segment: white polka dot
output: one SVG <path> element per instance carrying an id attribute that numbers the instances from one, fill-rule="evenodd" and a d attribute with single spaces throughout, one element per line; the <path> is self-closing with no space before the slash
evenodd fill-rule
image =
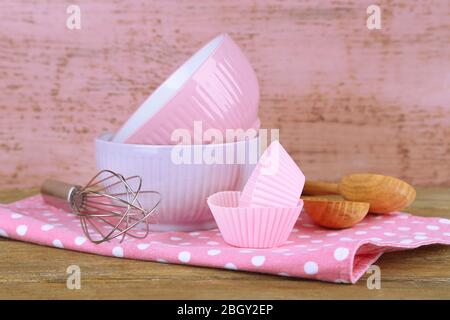
<path id="1" fill-rule="evenodd" d="M 11 218 L 14 219 L 19 219 L 23 217 L 23 215 L 18 213 L 13 213 L 12 215 L 11 213 Z"/>
<path id="2" fill-rule="evenodd" d="M 368 240 L 375 241 L 382 241 L 382 239 L 377 237 L 373 237 Z"/>
<path id="3" fill-rule="evenodd" d="M 432 225 L 428 225 L 425 227 L 429 230 L 433 230 L 433 231 L 441 229 L 438 227 L 440 226 Z"/>
<path id="4" fill-rule="evenodd" d="M 289 251 L 289 249 L 285 248 L 278 248 L 280 249 L 275 249 L 271 251 L 275 253 L 280 253 Z"/>
<path id="5" fill-rule="evenodd" d="M 207 236 L 200 236 L 197 238 L 202 239 L 209 239 L 209 237 Z"/>
<path id="6" fill-rule="evenodd" d="M 283 272 L 278 273 L 279 276 L 283 276 L 288 277 L 289 275 L 290 274 Z"/>
<path id="7" fill-rule="evenodd" d="M 53 246 L 54 246 L 58 248 L 64 248 L 63 244 L 62 243 L 59 239 L 56 239 L 52 241 Z"/>
<path id="8" fill-rule="evenodd" d="M 16 229 L 16 233 L 20 236 L 24 236 L 27 232 L 28 228 L 26 225 L 19 225 Z"/>
<path id="9" fill-rule="evenodd" d="M 316 248 L 310 248 L 306 250 L 310 252 L 317 251 L 320 249 Z"/>
<path id="10" fill-rule="evenodd" d="M 426 235 L 426 233 L 422 232 L 414 232 L 414 235 Z"/>
<path id="11" fill-rule="evenodd" d="M 182 242 L 184 243 L 179 243 L 180 246 L 189 246 L 192 244 L 189 242 Z"/>
<path id="12" fill-rule="evenodd" d="M 164 259 L 160 258 L 157 258 L 156 261 L 160 263 L 167 263 L 168 261 Z"/>
<path id="13" fill-rule="evenodd" d="M 292 230 L 292 233 L 296 233 L 299 232 L 299 229 L 295 228 Z"/>
<path id="14" fill-rule="evenodd" d="M 392 237 L 396 235 L 397 234 L 390 232 L 385 232 L 383 233 L 385 236 Z"/>
<path id="15" fill-rule="evenodd" d="M 353 241 L 353 239 L 346 237 L 342 237 L 338 240 L 343 241 L 349 241 L 347 242 Z"/>
<path id="16" fill-rule="evenodd" d="M 397 228 L 399 231 L 408 231 L 412 228 L 406 227 L 401 227 Z"/>
<path id="17" fill-rule="evenodd" d="M 253 258 L 252 256 L 251 262 L 253 265 L 258 267 L 264 264 L 265 260 L 265 256 L 254 256 Z"/>
<path id="18" fill-rule="evenodd" d="M 285 252 L 287 253 L 283 253 L 283 255 L 287 256 L 291 256 L 295 254 L 292 252 Z"/>
<path id="19" fill-rule="evenodd" d="M 60 220 L 57 218 L 49 218 L 48 221 L 50 221 L 55 222 Z"/>
<path id="20" fill-rule="evenodd" d="M 191 253 L 187 251 L 183 251 L 178 254 L 178 259 L 182 262 L 186 263 L 190 261 L 191 257 Z"/>
<path id="21" fill-rule="evenodd" d="M 426 236 L 420 235 L 418 235 L 414 237 L 416 240 L 425 240 L 429 238 Z"/>
<path id="22" fill-rule="evenodd" d="M 300 245 L 295 245 L 294 247 L 300 248 L 304 248 L 308 246 L 303 244 L 302 244 Z"/>
<path id="23" fill-rule="evenodd" d="M 180 241 L 183 239 L 179 237 L 170 237 L 170 240 L 175 241 Z"/>
<path id="24" fill-rule="evenodd" d="M 450 219 L 439 219 L 438 222 L 444 224 L 450 224 Z"/>
<path id="25" fill-rule="evenodd" d="M 0 229 L 0 236 L 3 237 L 8 237 L 8 236 L 7 232 L 2 229 Z"/>
<path id="26" fill-rule="evenodd" d="M 413 240 L 409 239 L 404 239 L 399 242 L 402 244 L 409 244 L 413 243 Z"/>
<path id="27" fill-rule="evenodd" d="M 44 231 L 48 231 L 54 228 L 54 225 L 49 224 L 45 224 L 41 226 L 41 230 Z"/>
<path id="28" fill-rule="evenodd" d="M 237 270 L 238 268 L 233 263 L 229 262 L 230 263 L 226 263 L 224 266 L 224 268 L 232 270 Z"/>
<path id="29" fill-rule="evenodd" d="M 349 250 L 347 248 L 339 247 L 334 252 L 334 258 L 338 261 L 342 261 L 346 259 L 347 258 L 349 254 Z"/>
<path id="30" fill-rule="evenodd" d="M 368 227 L 373 230 L 378 230 L 383 228 L 380 226 L 370 226 L 372 227 Z"/>
<path id="31" fill-rule="evenodd" d="M 362 235 L 367 234 L 367 231 L 357 231 L 356 230 L 355 235 Z"/>
<path id="32" fill-rule="evenodd" d="M 303 239 L 307 239 L 311 237 L 308 235 L 299 235 L 298 238 Z"/>
<path id="33" fill-rule="evenodd" d="M 215 256 L 221 253 L 221 250 L 211 249 L 213 250 L 208 250 L 207 254 L 211 256 Z"/>
<path id="34" fill-rule="evenodd" d="M 201 234 L 198 232 L 190 232 L 189 235 L 193 236 L 197 236 Z"/>
<path id="35" fill-rule="evenodd" d="M 295 242 L 291 240 L 290 240 L 286 241 L 285 240 L 285 244 L 291 244 Z"/>
<path id="36" fill-rule="evenodd" d="M 42 214 L 45 216 L 52 216 L 53 214 L 49 212 L 46 212 Z"/>
<path id="37" fill-rule="evenodd" d="M 334 232 L 332 233 L 327 233 L 326 236 L 329 237 L 337 236 L 339 234 Z"/>
<path id="38" fill-rule="evenodd" d="M 384 221 L 383 223 L 388 224 L 395 224 L 395 221 L 393 220 L 386 220 L 388 221 Z"/>
<path id="39" fill-rule="evenodd" d="M 245 254 L 254 252 L 254 250 L 244 249 L 245 250 L 241 250 L 238 252 L 243 253 Z"/>
<path id="40" fill-rule="evenodd" d="M 115 257 L 122 257 L 124 256 L 123 249 L 121 247 L 117 246 L 113 248 L 112 253 Z"/>
<path id="41" fill-rule="evenodd" d="M 318 273 L 318 268 L 319 270 L 317 263 L 316 263 L 312 261 L 309 261 L 305 263 L 304 268 L 305 273 L 309 275 L 313 275 Z"/>
<path id="42" fill-rule="evenodd" d="M 442 234 L 445 236 L 450 236 L 450 232 L 446 232 Z"/>
<path id="43" fill-rule="evenodd" d="M 423 224 L 423 222 L 415 220 L 416 221 L 412 221 L 411 223 L 416 224 Z"/>
<path id="44" fill-rule="evenodd" d="M 144 250 L 150 247 L 150 244 L 146 243 L 141 243 L 137 245 L 137 248 L 140 250 Z"/>
<path id="45" fill-rule="evenodd" d="M 74 241 L 76 245 L 80 246 L 84 244 L 86 241 L 88 239 L 82 236 L 77 236 Z"/>
<path id="46" fill-rule="evenodd" d="M 319 243 L 323 243 L 323 240 L 311 240 L 311 243 L 318 244 Z"/>
<path id="47" fill-rule="evenodd" d="M 217 245 L 219 245 L 219 243 L 214 241 L 208 241 L 207 244 L 212 246 Z"/>
<path id="48" fill-rule="evenodd" d="M 409 215 L 405 214 L 401 214 L 403 215 L 399 215 L 398 218 L 401 219 L 408 219 L 409 217 Z"/>

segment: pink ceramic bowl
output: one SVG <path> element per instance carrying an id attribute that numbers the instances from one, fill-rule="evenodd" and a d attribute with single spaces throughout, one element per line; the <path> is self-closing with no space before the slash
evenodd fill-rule
<path id="1" fill-rule="evenodd" d="M 208 204 L 212 212 L 221 233 L 224 239 L 228 244 L 239 247 L 256 248 L 267 248 L 279 246 L 284 244 L 288 238 L 300 214 L 303 207 L 303 200 L 300 199 L 296 207 L 259 207 L 255 208 L 245 207 L 238 207 L 240 192 L 232 191 L 226 191 L 224 192 L 219 192 L 208 197 Z"/>
<path id="2" fill-rule="evenodd" d="M 192 141 L 182 141 L 186 144 L 199 144 L 212 142 L 205 139 L 194 139 L 194 121 L 201 122 L 201 130 L 216 129 L 224 135 L 226 129 L 259 129 L 258 109 L 259 103 L 259 87 L 255 73 L 249 62 L 235 42 L 226 34 L 221 34 L 210 41 L 180 67 L 163 83 L 156 89 L 120 129 L 114 137 L 112 141 L 139 144 L 179 144 L 179 138 L 174 130 L 183 129 L 182 133 L 189 133 Z"/>
<path id="3" fill-rule="evenodd" d="M 191 145 L 148 145 L 116 143 L 111 141 L 112 134 L 103 134 L 95 140 L 97 170 L 109 169 L 127 177 L 137 175 L 142 178 L 142 190 L 149 190 L 158 191 L 161 195 L 161 201 L 156 212 L 156 223 L 150 225 L 151 230 L 158 231 L 190 231 L 213 228 L 216 224 L 206 201 L 208 196 L 216 192 L 224 190 L 240 190 L 257 162 L 258 148 L 258 139 L 248 140 L 225 144 Z M 151 208 L 154 204 L 153 199 L 148 199 L 148 204 L 144 197 L 142 204 L 144 208 Z M 220 161 L 220 154 L 224 157 L 232 153 L 231 162 Z M 238 153 L 246 155 L 236 162 Z M 209 155 L 217 155 L 217 157 L 209 159 Z M 213 159 L 218 161 L 209 161 Z"/>

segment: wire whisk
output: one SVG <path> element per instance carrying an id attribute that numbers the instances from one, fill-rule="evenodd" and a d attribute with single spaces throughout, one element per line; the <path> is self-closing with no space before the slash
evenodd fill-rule
<path id="1" fill-rule="evenodd" d="M 127 236 L 140 239 L 147 237 L 149 230 L 149 224 L 154 216 L 161 199 L 159 192 L 155 191 L 141 191 L 142 179 L 138 176 L 127 177 L 109 170 L 102 170 L 89 181 L 86 186 L 78 186 L 55 180 L 46 180 L 40 189 L 45 202 L 60 208 L 71 211 L 79 217 L 83 232 L 90 241 L 97 244 L 122 236 L 121 242 Z M 141 204 L 143 197 L 156 196 L 155 203 L 145 210 Z"/>

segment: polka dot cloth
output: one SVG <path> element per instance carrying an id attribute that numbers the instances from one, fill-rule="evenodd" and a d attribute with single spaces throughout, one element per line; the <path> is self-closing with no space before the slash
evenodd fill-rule
<path id="1" fill-rule="evenodd" d="M 31 242 L 63 249 L 94 253 L 102 255 L 167 263 L 187 264 L 234 270 L 241 270 L 265 273 L 288 277 L 306 278 L 339 283 L 354 283 L 364 274 L 368 267 L 380 257 L 383 252 L 414 248 L 435 243 L 450 244 L 450 220 L 442 218 L 427 218 L 401 213 L 389 215 L 369 215 L 361 223 L 350 229 L 336 231 L 324 229 L 314 225 L 306 214 L 302 213 L 290 237 L 284 246 L 270 249 L 250 249 L 233 247 L 226 244 L 217 229 L 187 233 L 179 232 L 152 233 L 145 239 L 141 240 L 126 238 L 122 243 L 117 239 L 98 245 L 93 244 L 85 238 L 76 216 L 45 204 L 39 194 L 38 195 L 9 205 L 0 205 L 0 236 Z"/>

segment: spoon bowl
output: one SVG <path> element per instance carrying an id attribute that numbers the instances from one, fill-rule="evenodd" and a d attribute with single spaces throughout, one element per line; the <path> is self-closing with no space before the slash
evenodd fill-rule
<path id="1" fill-rule="evenodd" d="M 369 212 L 383 214 L 398 211 L 403 209 L 411 204 L 414 200 L 416 196 L 416 191 L 411 185 L 399 179 L 393 177 L 375 174 L 352 174 L 342 178 L 339 186 L 339 190 L 346 200 L 366 202 L 370 203 Z"/>
<path id="2" fill-rule="evenodd" d="M 385 214 L 401 210 L 409 206 L 415 200 L 416 192 L 414 188 L 404 181 L 393 177 L 376 174 L 360 173 L 362 174 L 353 174 L 343 177 L 339 184 L 333 183 L 313 181 L 306 181 L 303 191 L 303 195 L 311 195 L 315 196 L 320 195 L 339 194 L 343 196 L 345 200 L 357 202 L 365 202 L 370 204 L 370 213 Z"/>
<path id="3" fill-rule="evenodd" d="M 330 200 L 325 198 L 311 197 L 301 197 L 304 201 L 304 208 L 306 212 L 317 225 L 332 229 L 338 229 L 349 228 L 362 221 L 369 211 L 369 203 L 340 200 Z"/>

